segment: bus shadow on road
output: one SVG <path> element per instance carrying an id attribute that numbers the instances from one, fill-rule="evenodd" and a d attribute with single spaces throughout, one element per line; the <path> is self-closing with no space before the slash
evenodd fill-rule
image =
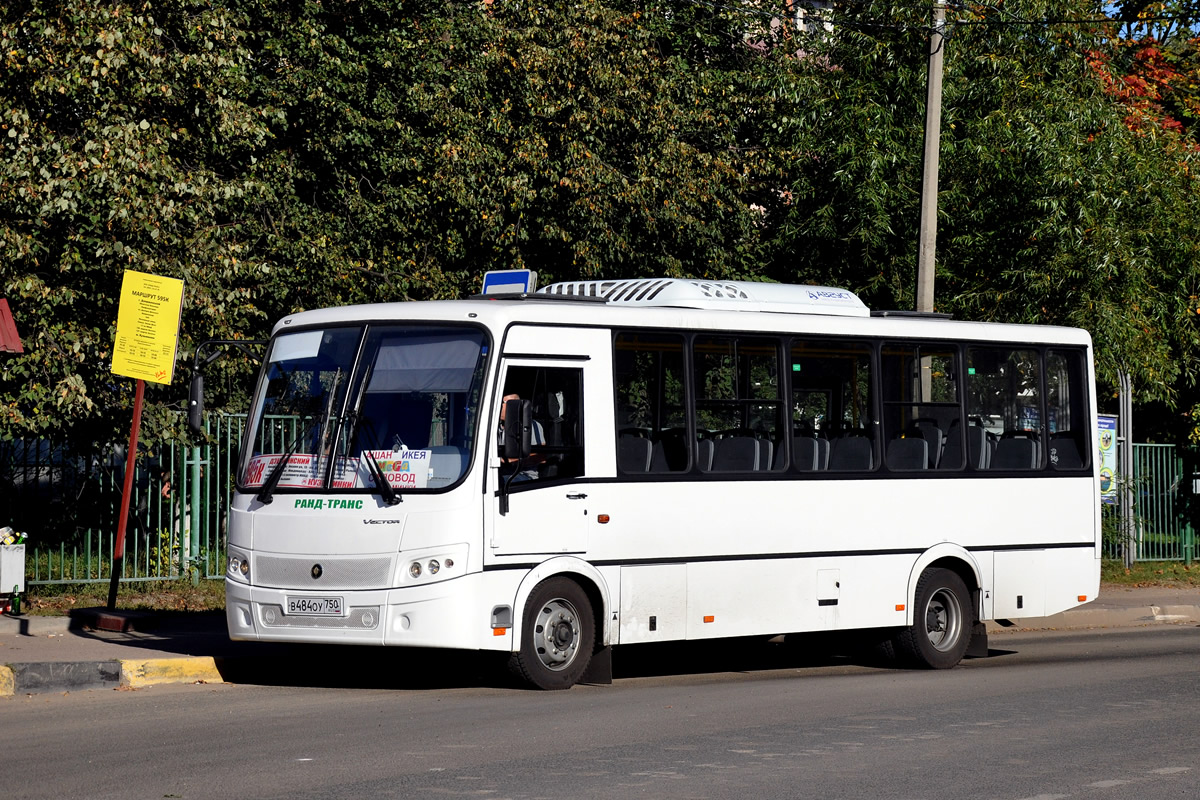
<path id="1" fill-rule="evenodd" d="M 888 667 L 887 653 L 862 638 L 823 633 L 780 636 L 771 638 L 755 637 L 626 646 L 614 650 L 614 678 L 659 677 L 674 675 L 697 675 L 723 673 L 744 673 L 784 669 L 788 670 L 840 666 Z"/>
<path id="2" fill-rule="evenodd" d="M 216 659 L 218 668 L 226 682 L 270 686 L 395 690 L 490 689 L 528 689 L 507 670 L 508 653 L 432 649 L 305 645 L 269 645 L 261 656 L 242 655 Z M 711 675 L 725 673 L 748 673 L 840 667 L 858 667 L 884 670 L 908 669 L 879 644 L 882 638 L 853 634 L 821 633 L 767 637 L 751 637 L 622 646 L 613 650 L 613 679 Z M 1015 654 L 1013 650 L 990 649 L 988 658 Z"/>
<path id="3" fill-rule="evenodd" d="M 506 668 L 507 654 L 453 650 L 343 646 L 291 645 L 284 651 L 261 657 L 246 656 L 216 659 L 218 669 L 226 683 L 323 688 L 432 690 L 459 688 L 508 688 L 517 685 Z"/>
<path id="4" fill-rule="evenodd" d="M 885 643 L 888 634 L 882 632 L 876 635 L 858 631 L 843 633 L 826 633 L 792 634 L 770 638 L 756 637 L 628 646 L 613 651 L 614 678 L 661 677 L 675 675 L 697 675 L 723 673 L 745 673 L 776 670 L 799 670 L 832 667 L 859 667 L 884 670 L 910 670 L 910 666 L 897 659 Z M 1016 651 L 990 648 L 986 658 L 1014 655 Z"/>
<path id="5" fill-rule="evenodd" d="M 302 645 L 273 646 L 269 653 L 215 659 L 222 677 L 229 683 L 330 688 L 429 690 L 464 688 L 527 688 L 507 670 L 508 654 L 435 649 Z M 739 673 L 849 665 L 887 667 L 887 657 L 863 645 L 860 639 L 821 634 L 768 638 L 755 637 L 657 644 L 629 645 L 613 649 L 613 679 Z"/>

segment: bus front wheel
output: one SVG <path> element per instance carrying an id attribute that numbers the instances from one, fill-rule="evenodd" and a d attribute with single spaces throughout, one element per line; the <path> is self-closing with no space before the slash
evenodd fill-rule
<path id="1" fill-rule="evenodd" d="M 899 655 L 913 665 L 934 669 L 948 669 L 958 664 L 964 656 L 971 638 L 973 614 L 970 594 L 965 583 L 958 574 L 948 569 L 932 568 L 923 572 L 916 587 L 913 625 L 900 633 L 894 642 Z"/>
<path id="2" fill-rule="evenodd" d="M 582 588 L 571 579 L 559 576 L 547 579 L 535 587 L 524 609 L 520 647 L 510 658 L 510 669 L 520 678 L 538 688 L 550 690 L 571 688 L 583 675 L 591 658 L 595 640 L 595 626 L 590 602 Z"/>

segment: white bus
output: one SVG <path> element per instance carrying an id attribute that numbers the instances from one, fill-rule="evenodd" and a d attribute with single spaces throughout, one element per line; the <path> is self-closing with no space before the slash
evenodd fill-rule
<path id="1" fill-rule="evenodd" d="M 276 325 L 254 396 L 228 526 L 227 621 L 233 639 L 508 651 L 514 671 L 535 686 L 550 689 L 611 679 L 611 647 L 634 643 L 870 629 L 913 665 L 949 669 L 968 654 L 987 654 L 984 620 L 1046 616 L 1094 599 L 1098 590 L 1101 549 L 1091 341 L 1082 329 L 951 321 L 940 316 L 870 311 L 850 292 L 824 287 L 665 279 L 555 284 L 537 293 L 337 308 L 296 313 Z"/>

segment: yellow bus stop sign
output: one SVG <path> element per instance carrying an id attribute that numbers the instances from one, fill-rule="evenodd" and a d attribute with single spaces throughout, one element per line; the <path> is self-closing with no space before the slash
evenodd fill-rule
<path id="1" fill-rule="evenodd" d="M 122 283 L 111 372 L 115 374 L 168 385 L 172 381 L 178 338 L 183 292 L 183 280 L 126 270 Z"/>

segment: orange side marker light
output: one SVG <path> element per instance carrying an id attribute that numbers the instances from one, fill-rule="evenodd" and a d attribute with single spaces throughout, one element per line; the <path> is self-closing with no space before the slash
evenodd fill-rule
<path id="1" fill-rule="evenodd" d="M 500 627 L 493 629 L 493 636 L 503 636 L 507 634 L 507 628 Z"/>
<path id="2" fill-rule="evenodd" d="M 895 606 L 895 610 L 899 612 L 904 611 L 906 607 L 905 604 L 898 604 Z"/>
<path id="3" fill-rule="evenodd" d="M 1086 595 L 1080 595 L 1077 597 L 1078 601 L 1082 603 L 1087 601 L 1087 599 L 1088 599 Z"/>
<path id="4" fill-rule="evenodd" d="M 715 622 L 715 616 L 711 615 L 706 615 L 702 618 L 704 623 L 711 623 Z"/>
<path id="5" fill-rule="evenodd" d="M 610 520 L 610 516 L 607 514 L 598 514 L 597 517 L 597 522 L 600 524 L 607 524 Z"/>

